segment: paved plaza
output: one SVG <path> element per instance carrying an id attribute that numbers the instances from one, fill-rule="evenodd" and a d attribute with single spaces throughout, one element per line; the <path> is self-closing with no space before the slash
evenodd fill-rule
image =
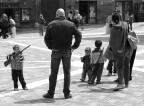
<path id="1" fill-rule="evenodd" d="M 45 46 L 43 37 L 39 37 L 38 31 L 34 29 L 28 30 L 19 30 L 17 37 L 14 39 L 9 38 L 7 39 L 0 39 L 0 106 L 144 106 L 144 23 L 134 23 L 134 30 L 137 34 L 140 40 L 138 47 L 136 59 L 134 64 L 133 73 L 133 79 L 130 83 L 129 88 L 124 89 L 119 91 L 113 91 L 112 89 L 117 85 L 114 81 L 118 76 L 110 76 L 112 77 L 107 76 L 108 72 L 106 69 L 107 62 L 105 62 L 105 67 L 103 71 L 102 80 L 103 84 L 97 85 L 96 84 L 92 85 L 87 85 L 87 78 L 85 82 L 80 82 L 81 75 L 82 71 L 82 64 L 79 58 L 84 55 L 84 51 L 85 47 L 91 47 L 91 49 L 94 49 L 94 43 L 96 39 L 100 39 L 103 43 L 103 48 L 104 46 L 105 50 L 108 44 L 109 36 L 105 34 L 105 25 L 97 25 L 85 26 L 85 30 L 81 31 L 83 36 L 81 44 L 79 48 L 74 51 L 72 55 L 71 84 L 71 92 L 73 97 L 69 99 L 64 99 L 63 90 L 63 69 L 62 65 L 60 65 L 57 84 L 54 99 L 47 99 L 43 98 L 43 94 L 45 94 L 49 87 L 49 83 L 48 79 L 50 74 L 50 69 L 51 51 Z M 6 59 L 6 55 L 12 53 L 12 48 L 14 44 L 18 44 L 22 48 L 27 47 L 25 46 L 32 45 L 28 49 L 23 52 L 25 57 L 24 66 L 24 75 L 27 86 L 30 90 L 23 91 L 19 82 L 19 91 L 13 91 L 13 85 L 10 66 L 4 67 L 3 63 Z"/>

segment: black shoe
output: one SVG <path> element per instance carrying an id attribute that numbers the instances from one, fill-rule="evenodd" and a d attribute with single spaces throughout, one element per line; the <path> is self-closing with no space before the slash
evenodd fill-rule
<path id="1" fill-rule="evenodd" d="M 53 99 L 54 97 L 54 95 L 49 95 L 51 94 L 47 93 L 43 95 L 44 98 L 48 98 Z"/>
<path id="2" fill-rule="evenodd" d="M 65 100 L 66 99 L 72 98 L 72 95 L 70 94 L 66 95 L 63 96 L 65 96 Z"/>
<path id="3" fill-rule="evenodd" d="M 82 82 L 86 81 L 82 78 L 79 80 Z"/>
<path id="4" fill-rule="evenodd" d="M 104 84 L 100 81 L 97 81 L 96 84 Z"/>
<path id="5" fill-rule="evenodd" d="M 114 82 L 118 82 L 118 79 L 117 79 L 115 80 L 114 81 Z"/>
<path id="6" fill-rule="evenodd" d="M 23 90 L 28 90 L 28 88 L 26 87 L 24 87 Z"/>

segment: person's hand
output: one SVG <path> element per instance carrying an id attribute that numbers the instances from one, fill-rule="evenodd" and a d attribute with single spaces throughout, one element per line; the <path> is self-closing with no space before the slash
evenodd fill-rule
<path id="1" fill-rule="evenodd" d="M 10 59 L 13 60 L 14 60 L 13 56 L 11 56 Z"/>

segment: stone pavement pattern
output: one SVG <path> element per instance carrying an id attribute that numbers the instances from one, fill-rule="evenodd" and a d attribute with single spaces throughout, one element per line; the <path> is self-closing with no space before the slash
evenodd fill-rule
<path id="1" fill-rule="evenodd" d="M 103 42 L 103 47 L 107 47 L 109 35 L 104 35 L 104 27 L 99 27 L 99 26 L 95 28 L 86 28 L 83 32 L 82 30 L 83 36 L 82 42 L 79 48 L 73 52 L 72 59 L 72 68 L 71 75 L 72 73 L 71 84 L 71 91 L 74 98 L 68 99 L 64 99 L 63 90 L 63 70 L 62 66 L 60 66 L 57 85 L 56 88 L 56 92 L 54 100 L 49 99 L 45 99 L 41 96 L 47 92 L 48 88 L 48 79 L 50 72 L 50 59 L 51 51 L 48 50 L 43 41 L 43 37 L 39 37 L 37 31 L 24 33 L 19 33 L 17 39 L 0 39 L 0 76 L 1 74 L 0 81 L 0 106 L 40 106 L 38 105 L 45 106 L 144 106 L 144 70 L 143 72 L 144 66 L 144 48 L 143 43 L 139 43 L 138 50 L 133 72 L 133 79 L 130 83 L 129 88 L 117 92 L 111 91 L 117 84 L 113 81 L 118 77 L 116 76 L 107 77 L 107 71 L 108 70 L 104 69 L 102 79 L 103 84 L 97 85 L 87 85 L 87 80 L 84 82 L 80 82 L 81 73 L 82 69 L 82 64 L 80 61 L 80 57 L 84 55 L 84 50 L 87 45 L 93 49 L 94 49 L 94 41 L 97 39 L 101 39 Z M 10 67 L 4 68 L 3 63 L 5 60 L 6 54 L 12 53 L 12 46 L 15 44 L 19 44 L 23 48 L 28 45 L 32 46 L 25 51 L 24 52 L 25 59 L 24 70 L 24 76 L 28 86 L 29 90 L 24 92 L 19 85 L 19 91 L 13 91 L 13 83 L 11 79 L 11 72 Z M 134 29 L 138 33 L 141 38 L 140 41 L 143 41 L 144 37 L 144 32 L 142 32 L 143 26 L 142 28 L 143 23 L 141 24 L 135 24 Z"/>

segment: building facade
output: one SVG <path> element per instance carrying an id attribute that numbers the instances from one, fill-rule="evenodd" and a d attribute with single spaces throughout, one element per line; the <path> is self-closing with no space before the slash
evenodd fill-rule
<path id="1" fill-rule="evenodd" d="M 12 17 L 16 22 L 16 27 L 25 28 L 34 26 L 34 25 L 38 20 L 39 15 L 40 11 L 39 9 L 40 7 L 40 0 L 0 0 L 0 14 L 5 13 L 6 13 L 8 17 L 11 16 L 12 16 Z"/>

